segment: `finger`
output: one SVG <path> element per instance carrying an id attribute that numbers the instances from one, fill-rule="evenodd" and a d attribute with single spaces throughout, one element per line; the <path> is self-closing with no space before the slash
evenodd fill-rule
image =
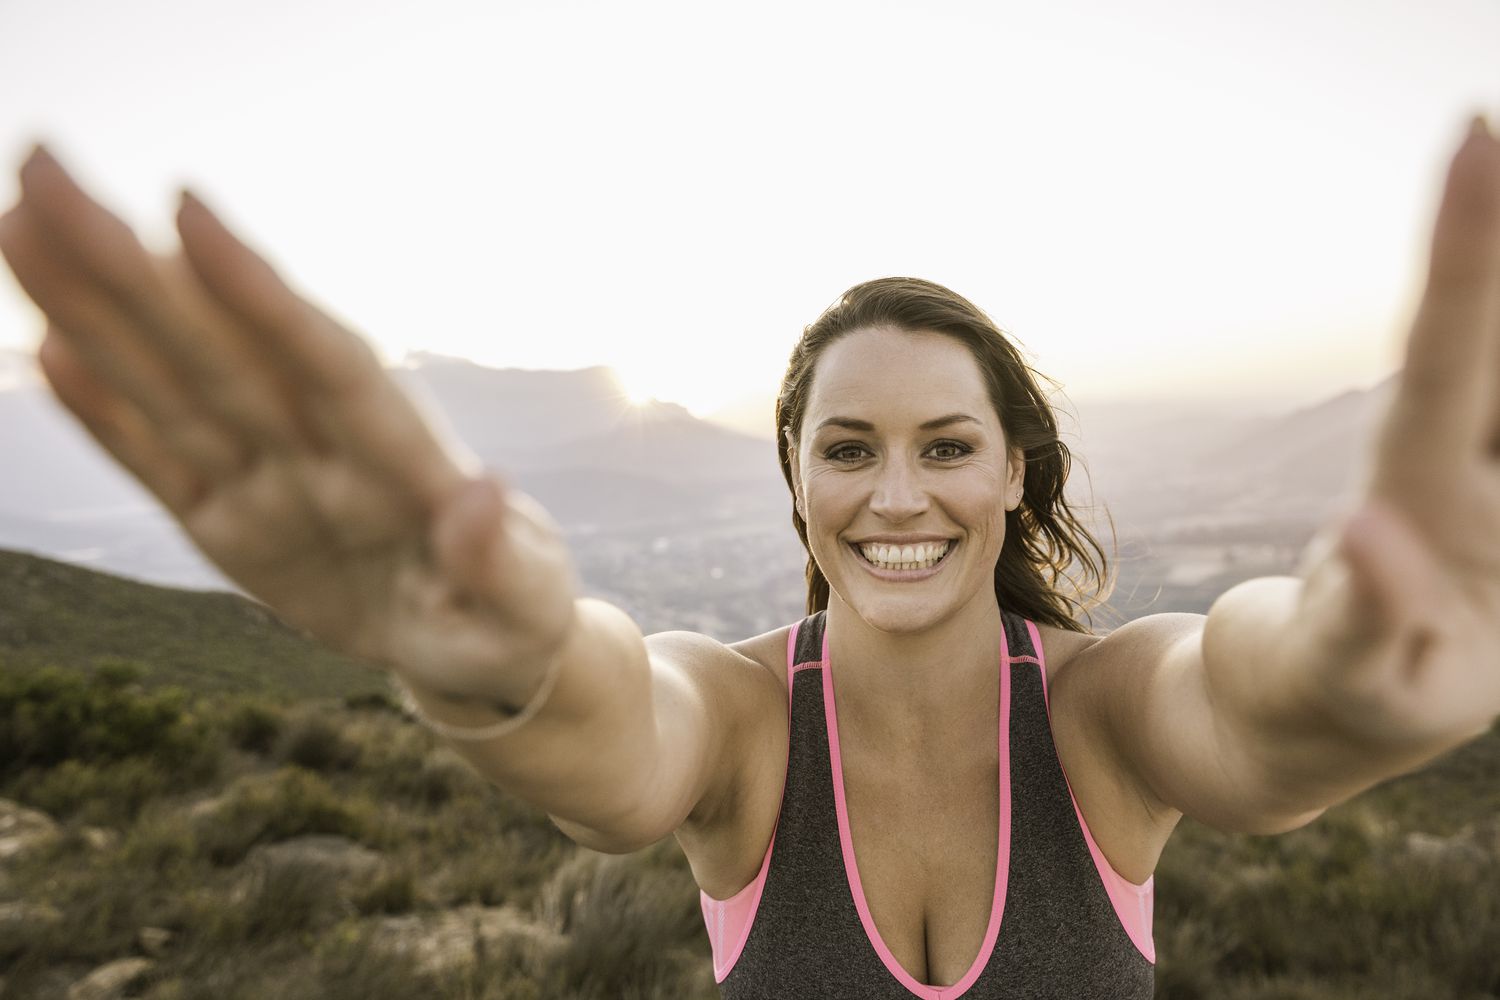
<path id="1" fill-rule="evenodd" d="M 70 340 L 68 353 L 76 368 L 88 367 L 93 384 L 107 385 L 112 395 L 129 399 L 134 411 L 168 447 L 201 476 L 213 482 L 238 476 L 250 462 L 249 450 L 190 398 L 172 372 L 154 355 L 138 348 L 132 320 L 114 301 L 103 296 L 94 285 L 79 282 L 74 268 L 58 255 L 23 204 L 0 218 L 0 248 L 19 283 L 62 335 Z"/>
<path id="2" fill-rule="evenodd" d="M 273 377 L 271 369 L 256 357 L 252 340 L 215 313 L 207 295 L 194 293 L 198 282 L 189 268 L 149 253 L 126 224 L 87 194 L 51 155 L 39 147 L 22 167 L 23 205 L 70 281 L 58 284 L 71 296 L 87 288 L 94 299 L 112 301 L 121 320 L 114 332 L 136 347 L 137 354 L 155 354 L 161 366 L 175 373 L 177 383 L 221 422 L 247 439 L 247 447 L 287 452 L 313 446 L 284 386 Z M 86 326 L 64 322 L 65 330 L 88 333 Z"/>
<path id="3" fill-rule="evenodd" d="M 1434 229 L 1426 288 L 1407 345 L 1405 364 L 1393 408 L 1394 430 L 1411 448 L 1404 449 L 1410 458 L 1466 457 L 1491 434 L 1496 377 L 1500 370 L 1500 210 L 1500 146 L 1483 127 L 1475 127 L 1452 159 Z"/>
<path id="4" fill-rule="evenodd" d="M 77 356 L 63 332 L 51 324 L 38 352 L 38 363 L 55 397 L 107 451 L 181 521 L 208 492 L 207 485 L 192 467 L 161 445 L 148 419 L 132 403 L 97 378 Z"/>
<path id="5" fill-rule="evenodd" d="M 150 255 L 126 224 L 87 194 L 44 147 L 37 146 L 23 163 L 19 174 L 22 196 L 20 200 L 54 242 L 112 294 L 122 301 L 148 310 L 160 293 L 159 283 L 150 263 Z"/>
<path id="6" fill-rule="evenodd" d="M 275 349 L 271 355 L 299 386 L 341 396 L 385 373 L 378 358 L 366 341 L 341 326 L 292 289 L 262 256 L 245 244 L 192 192 L 183 188 L 176 222 L 186 259 L 205 287 L 231 312 L 257 333 L 263 345 Z"/>
<path id="7" fill-rule="evenodd" d="M 403 485 L 433 513 L 483 467 L 481 462 L 453 436 L 443 433 L 440 415 L 408 396 L 386 372 L 369 344 L 290 288 L 265 259 L 246 245 L 198 198 L 185 189 L 177 220 L 185 257 L 201 281 L 223 306 L 254 332 L 264 355 L 273 361 L 285 378 L 301 387 L 301 399 L 319 433 L 349 449 L 366 464 Z"/>

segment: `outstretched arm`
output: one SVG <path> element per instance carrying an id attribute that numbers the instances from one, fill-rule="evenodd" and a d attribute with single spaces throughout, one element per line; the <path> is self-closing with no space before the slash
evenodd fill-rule
<path id="1" fill-rule="evenodd" d="M 536 709 L 501 735 L 458 745 L 484 776 L 612 847 L 629 850 L 669 832 L 720 785 L 741 694 L 757 689 L 755 671 L 712 669 L 744 660 L 709 638 L 646 641 L 626 614 L 603 602 L 579 597 L 563 535 L 540 505 L 491 474 L 457 442 L 445 440 L 382 367 L 366 342 L 297 293 L 200 201 L 186 196 L 176 218 L 182 251 L 165 257 L 147 251 L 126 224 L 93 198 L 40 148 L 20 168 L 21 198 L 0 219 L 0 253 L 47 321 L 39 362 L 51 390 L 101 446 L 152 492 L 209 560 L 288 623 L 334 648 L 396 674 L 440 725 L 499 724 L 524 703 Z"/>
<path id="2" fill-rule="evenodd" d="M 1159 809 L 1190 815 L 1218 828 L 1266 833 L 1302 826 L 1328 807 L 1390 777 L 1407 772 L 1484 733 L 1500 714 L 1500 145 L 1478 119 L 1450 166 L 1433 237 L 1427 286 L 1410 334 L 1399 388 L 1378 432 L 1361 501 L 1313 540 L 1296 575 L 1246 581 L 1222 595 L 1206 615 L 1155 615 L 1126 624 L 1090 649 L 1073 682 L 1087 690 L 1087 704 L 1144 798 Z"/>

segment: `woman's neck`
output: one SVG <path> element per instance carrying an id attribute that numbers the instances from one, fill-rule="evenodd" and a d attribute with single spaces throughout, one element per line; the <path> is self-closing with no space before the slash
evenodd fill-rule
<path id="1" fill-rule="evenodd" d="M 997 691 L 1003 625 L 998 605 L 992 593 L 980 594 L 949 617 L 917 632 L 886 632 L 875 628 L 835 594 L 831 594 L 825 626 L 842 730 L 847 720 L 860 732 L 931 744 L 935 733 L 953 732 L 960 739 L 966 738 L 962 723 L 987 724 L 993 715 L 990 696 Z"/>

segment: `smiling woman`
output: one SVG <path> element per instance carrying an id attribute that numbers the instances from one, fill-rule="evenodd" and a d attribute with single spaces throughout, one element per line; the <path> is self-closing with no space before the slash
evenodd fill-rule
<path id="1" fill-rule="evenodd" d="M 783 474 L 794 492 L 805 470 L 885 468 L 894 449 L 922 448 L 910 461 L 980 479 L 973 485 L 982 496 L 1006 495 L 1006 530 L 991 532 L 996 546 L 1003 537 L 1006 551 L 970 557 L 990 568 L 1001 605 L 1054 627 L 1083 631 L 1074 614 L 1088 604 L 1101 605 L 1108 594 L 1107 563 L 1102 548 L 1071 510 L 1063 492 L 1071 465 L 1071 452 L 1060 436 L 1056 417 L 1034 371 L 994 323 L 970 301 L 931 281 L 890 277 L 854 286 L 807 328 L 793 352 L 777 401 L 778 448 Z M 829 583 L 808 535 L 801 495 L 792 522 L 808 551 L 808 614 L 828 607 Z M 904 405 L 912 409 L 913 428 L 901 440 L 889 441 L 891 407 Z M 828 409 L 844 393 L 863 414 Z M 933 385 L 952 387 L 957 396 L 935 397 Z M 948 398 L 964 404 L 943 413 Z M 803 433 L 811 412 L 811 434 Z"/>
<path id="2" fill-rule="evenodd" d="M 294 628 L 394 675 L 422 719 L 496 785 L 536 805 L 579 845 L 623 854 L 675 836 L 696 879 L 720 992 L 728 999 L 1150 998 L 1154 984 L 1153 871 L 1183 815 L 1227 831 L 1282 834 L 1388 777 L 1412 770 L 1487 730 L 1500 700 L 1500 146 L 1479 119 L 1450 164 L 1399 391 L 1378 436 L 1361 505 L 1314 540 L 1297 577 L 1261 577 L 1225 591 L 1207 615 L 1155 613 L 1098 636 L 1077 619 L 1108 594 L 1103 552 L 1063 501 L 1070 460 L 1035 372 L 974 304 L 930 280 L 886 277 L 854 286 L 801 334 L 776 403 L 778 452 L 797 534 L 808 551 L 805 618 L 731 644 L 688 630 L 645 635 L 622 609 L 580 593 L 568 541 L 544 508 L 434 429 L 363 339 L 296 292 L 201 201 L 185 196 L 176 218 L 181 252 L 156 256 L 40 147 L 21 168 L 21 198 L 0 220 L 0 251 L 49 324 L 38 358 L 55 395 L 110 454 L 147 486 L 207 557 Z"/>

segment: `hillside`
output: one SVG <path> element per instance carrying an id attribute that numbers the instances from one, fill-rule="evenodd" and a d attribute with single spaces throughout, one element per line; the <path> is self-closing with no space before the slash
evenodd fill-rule
<path id="1" fill-rule="evenodd" d="M 275 617 L 266 607 L 236 594 L 179 589 L 138 582 L 35 555 L 0 549 L 0 670 L 31 671 L 51 664 L 84 670 L 123 660 L 139 666 L 145 686 L 177 685 L 197 693 L 256 694 L 280 701 L 345 697 L 388 690 L 385 675 L 308 640 Z"/>

